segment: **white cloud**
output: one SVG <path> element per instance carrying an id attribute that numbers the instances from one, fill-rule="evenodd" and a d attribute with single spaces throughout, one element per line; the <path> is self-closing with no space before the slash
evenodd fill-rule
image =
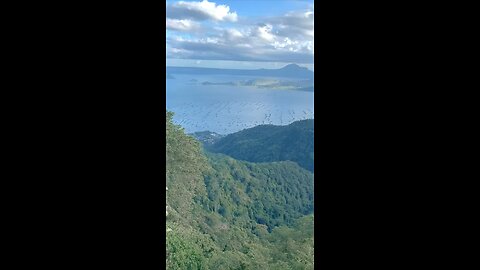
<path id="1" fill-rule="evenodd" d="M 238 30 L 232 29 L 225 30 L 214 37 L 200 38 L 191 37 L 187 39 L 170 38 L 168 41 L 171 48 L 181 49 L 183 51 L 167 52 L 168 56 L 173 58 L 188 59 L 223 60 L 232 60 L 286 62 L 311 63 L 313 60 L 312 42 L 308 41 L 301 41 L 278 37 L 268 32 L 269 27 L 262 26 L 260 28 L 265 30 L 260 32 L 260 37 L 258 32 L 253 31 L 248 35 Z M 260 29 L 257 26 L 256 30 Z"/>
<path id="2" fill-rule="evenodd" d="M 189 19 L 199 21 L 207 20 L 236 22 L 238 18 L 236 12 L 230 12 L 230 7 L 226 5 L 218 5 L 213 2 L 209 2 L 208 0 L 204 0 L 201 2 L 189 2 L 181 1 L 171 4 L 167 4 L 167 17 L 177 19 Z"/>
<path id="3" fill-rule="evenodd" d="M 199 28 L 199 24 L 190 20 L 186 20 L 170 19 L 167 18 L 166 21 L 166 28 L 171 30 L 180 31 L 188 31 L 195 30 Z"/>
<path id="4" fill-rule="evenodd" d="M 219 24 L 202 24 L 202 32 L 193 30 L 184 38 L 180 39 L 174 36 L 167 38 L 167 43 L 170 49 L 167 53 L 167 57 L 179 59 L 196 59 L 213 60 L 256 61 L 313 63 L 313 10 L 303 10 L 301 11 L 292 11 L 280 16 L 259 18 L 254 21 L 237 22 L 228 26 Z M 208 13 L 221 7 L 207 1 L 201 2 L 180 2 L 170 5 L 184 8 L 182 16 L 177 12 L 170 20 L 177 22 L 176 28 L 185 31 L 192 28 L 187 22 L 200 24 L 199 21 L 208 19 L 219 20 L 230 14 L 229 9 L 219 9 L 224 11 L 214 15 Z M 203 6 L 203 15 L 199 15 L 198 8 L 204 2 L 209 4 Z M 186 8 L 187 3 L 190 10 Z"/>
<path id="5" fill-rule="evenodd" d="M 227 29 L 224 34 L 227 39 L 232 40 L 237 40 L 243 38 L 244 36 L 239 30 L 235 29 Z"/>
<path id="6" fill-rule="evenodd" d="M 271 33 L 272 29 L 272 25 L 264 24 L 266 25 L 262 25 L 256 28 L 255 33 L 257 36 L 264 40 L 269 42 L 273 42 L 275 38 L 275 36 Z"/>
<path id="7" fill-rule="evenodd" d="M 282 36 L 293 38 L 294 37 L 298 38 L 309 39 L 313 38 L 314 19 L 314 15 L 313 10 L 308 10 L 304 11 L 295 11 L 289 12 L 283 16 L 273 17 L 267 19 L 268 23 L 276 26 L 276 34 Z"/>

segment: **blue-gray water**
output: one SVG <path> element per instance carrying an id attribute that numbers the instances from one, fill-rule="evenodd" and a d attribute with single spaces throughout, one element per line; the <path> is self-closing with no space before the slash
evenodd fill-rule
<path id="1" fill-rule="evenodd" d="M 218 75 L 213 76 L 185 75 L 172 74 L 176 79 L 167 79 L 166 86 L 166 94 L 167 110 L 175 112 L 173 121 L 183 127 L 187 133 L 209 130 L 221 134 L 228 134 L 258 125 L 263 124 L 286 125 L 298 120 L 314 118 L 314 109 L 313 104 L 314 96 L 313 92 L 289 90 L 264 89 L 246 86 L 206 85 L 200 85 L 205 81 L 214 83 L 254 79 L 260 78 L 250 76 L 246 77 L 240 76 Z M 197 80 L 196 83 L 190 80 Z"/>

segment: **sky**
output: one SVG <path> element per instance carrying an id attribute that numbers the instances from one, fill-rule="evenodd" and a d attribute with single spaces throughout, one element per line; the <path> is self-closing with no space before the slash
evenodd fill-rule
<path id="1" fill-rule="evenodd" d="M 249 69 L 262 68 L 279 68 L 291 63 L 306 67 L 313 70 L 313 0 L 188 0 L 178 1 L 166 0 L 166 42 L 167 66 L 182 66 Z"/>

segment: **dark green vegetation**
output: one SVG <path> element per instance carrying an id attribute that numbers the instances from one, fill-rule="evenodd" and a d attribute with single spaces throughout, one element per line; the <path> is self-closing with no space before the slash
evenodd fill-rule
<path id="1" fill-rule="evenodd" d="M 314 168 L 314 147 L 313 143 L 314 129 L 314 119 L 308 119 L 294 122 L 286 126 L 262 125 L 247 129 L 228 135 L 211 145 L 205 145 L 208 151 L 225 154 L 236 159 L 255 162 L 294 161 L 304 168 L 313 172 Z"/>
<path id="2" fill-rule="evenodd" d="M 255 232 L 255 224 L 266 225 L 269 231 L 276 226 L 287 225 L 293 225 L 296 219 L 313 212 L 313 175 L 308 171 L 303 169 L 293 162 L 280 162 L 256 164 L 237 160 L 224 155 L 216 154 L 210 154 L 210 163 L 214 170 L 204 178 L 208 193 L 209 200 L 207 204 L 207 210 L 221 214 L 228 223 L 249 227 Z"/>
<path id="3" fill-rule="evenodd" d="M 171 123 L 172 114 L 167 112 L 167 177 L 169 214 L 167 218 L 167 265 L 169 269 L 313 269 L 313 174 L 290 161 L 257 164 L 233 159 L 225 155 L 205 153 L 197 140 L 185 134 L 181 127 Z"/>

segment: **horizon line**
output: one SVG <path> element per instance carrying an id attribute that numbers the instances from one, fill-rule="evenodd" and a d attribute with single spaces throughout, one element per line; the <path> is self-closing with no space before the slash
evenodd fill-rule
<path id="1" fill-rule="evenodd" d="M 249 69 L 241 68 L 225 68 L 207 67 L 189 66 L 178 66 L 166 65 L 166 68 L 170 67 L 189 68 L 193 68 L 212 69 L 224 69 L 229 70 L 227 69 L 234 70 L 276 70 L 284 68 L 289 65 L 295 65 L 302 68 L 306 68 L 308 70 L 312 72 L 314 72 L 315 71 L 307 67 L 303 67 L 295 63 L 289 63 L 291 64 L 286 64 L 285 66 L 278 68 L 253 68 Z"/>

